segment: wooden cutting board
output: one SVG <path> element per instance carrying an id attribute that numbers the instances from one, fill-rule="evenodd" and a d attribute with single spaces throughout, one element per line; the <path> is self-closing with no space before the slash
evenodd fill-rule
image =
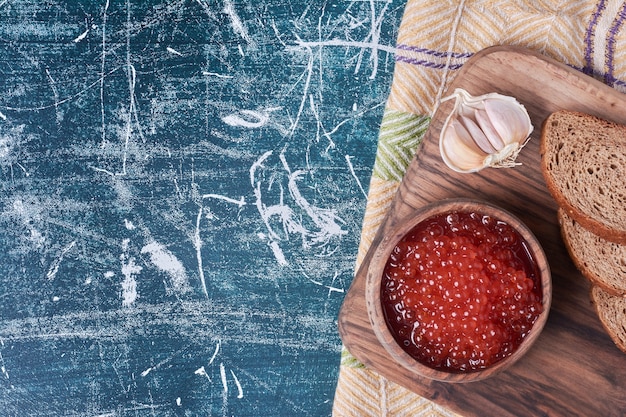
<path id="1" fill-rule="evenodd" d="M 589 298 L 589 285 L 570 260 L 560 238 L 556 215 L 557 206 L 547 191 L 540 169 L 539 138 L 542 123 L 549 114 L 560 109 L 576 110 L 626 124 L 626 96 L 567 66 L 528 50 L 509 47 L 493 47 L 478 53 L 463 66 L 449 88 L 449 93 L 459 86 L 474 95 L 492 92 L 513 96 L 526 106 L 535 127 L 530 141 L 517 158 L 523 165 L 510 169 L 488 169 L 472 174 L 455 173 L 444 165 L 439 155 L 438 136 L 446 116 L 452 108 L 452 101 L 443 103 L 434 116 L 420 149 L 408 169 L 386 219 L 381 226 L 347 294 L 339 315 L 339 331 L 346 348 L 369 368 L 417 393 L 465 416 L 626 416 L 626 355 L 617 349 L 603 329 Z M 553 300 L 548 322 L 537 342 L 517 364 L 491 379 L 479 382 L 455 384 L 420 379 L 393 361 L 378 342 L 371 328 L 364 299 L 366 273 L 373 250 L 386 232 L 415 209 L 428 203 L 448 197 L 472 197 L 490 201 L 512 212 L 522 219 L 539 239 L 549 260 L 553 282 Z"/>

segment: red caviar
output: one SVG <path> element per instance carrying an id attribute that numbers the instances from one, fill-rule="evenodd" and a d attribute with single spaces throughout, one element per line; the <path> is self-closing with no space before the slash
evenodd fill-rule
<path id="1" fill-rule="evenodd" d="M 431 217 L 414 227 L 394 248 L 384 270 L 381 291 L 383 307 L 389 328 L 397 342 L 413 357 L 422 363 L 437 369 L 461 372 L 484 369 L 510 355 L 516 350 L 542 311 L 541 283 L 538 269 L 523 237 L 508 224 L 490 216 L 474 212 L 454 212 Z"/>

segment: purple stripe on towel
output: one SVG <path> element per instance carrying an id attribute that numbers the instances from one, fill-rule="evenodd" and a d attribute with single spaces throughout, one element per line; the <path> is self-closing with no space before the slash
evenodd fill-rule
<path id="1" fill-rule="evenodd" d="M 614 75 L 610 74 L 605 74 L 604 77 L 605 83 L 613 87 L 618 87 L 618 86 L 622 88 L 626 87 L 626 81 L 621 80 L 615 77 Z"/>
<path id="2" fill-rule="evenodd" d="M 613 78 L 612 81 L 614 86 L 618 86 L 624 88 L 626 86 L 626 82 Z"/>
<path id="3" fill-rule="evenodd" d="M 397 44 L 397 49 L 426 54 L 426 55 L 430 55 L 441 58 L 443 57 L 462 58 L 470 58 L 473 54 L 468 52 L 466 53 L 445 52 L 432 50 L 424 48 L 421 48 L 403 44 Z"/>
<path id="4" fill-rule="evenodd" d="M 605 83 L 610 86 L 613 86 L 616 80 L 614 76 L 614 71 L 615 39 L 621 30 L 624 24 L 624 20 L 626 19 L 626 3 L 624 3 L 608 32 L 607 43 L 606 58 L 605 56 L 606 74 L 604 75 Z"/>
<path id="5" fill-rule="evenodd" d="M 595 32 L 599 18 L 602 13 L 606 8 L 606 4 L 605 0 L 600 0 L 597 5 L 595 12 L 593 14 L 588 27 L 585 34 L 585 54 L 584 52 L 585 65 L 582 72 L 589 75 L 593 73 L 593 65 L 592 56 L 594 52 L 593 43 L 595 36 Z"/>
<path id="6" fill-rule="evenodd" d="M 399 55 L 396 55 L 395 58 L 396 62 L 402 62 L 418 66 L 421 66 L 436 69 L 442 69 L 447 67 L 452 70 L 456 70 L 462 67 L 463 64 L 452 64 L 448 66 L 446 63 L 437 63 L 429 61 L 424 60 L 420 60 Z"/>
<path id="7" fill-rule="evenodd" d="M 611 81 L 613 84 L 613 86 L 617 86 L 624 87 L 626 86 L 626 81 L 623 81 L 614 77 L 611 77 Z M 567 64 L 569 67 L 577 71 L 582 72 L 584 73 L 585 69 L 586 68 L 580 68 L 580 67 L 569 64 Z M 606 77 L 603 75 L 599 73 L 601 72 L 596 72 L 601 75 L 599 76 Z"/>
<path id="8" fill-rule="evenodd" d="M 626 3 L 624 3 L 617 17 L 614 22 L 609 31 L 609 35 L 607 41 L 606 63 L 607 71 L 605 75 L 605 83 L 610 86 L 613 86 L 615 79 L 613 74 L 614 70 L 615 39 L 623 26 L 624 22 L 626 18 Z"/>

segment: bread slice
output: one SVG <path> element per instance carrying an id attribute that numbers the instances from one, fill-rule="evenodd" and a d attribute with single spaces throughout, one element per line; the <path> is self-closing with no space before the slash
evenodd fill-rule
<path id="1" fill-rule="evenodd" d="M 576 266 L 591 283 L 600 287 L 605 291 L 613 295 L 619 296 L 626 295 L 626 246 L 608 241 L 588 231 L 566 214 L 562 208 L 558 210 L 558 219 L 563 240 L 571 258 Z"/>
<path id="2" fill-rule="evenodd" d="M 593 233 L 603 238 L 617 243 L 626 244 L 626 126 L 603 120 L 594 116 L 577 112 L 563 110 L 552 113 L 543 123 L 541 135 L 541 159 L 542 171 L 548 189 L 560 207 L 564 208 L 568 215 L 581 225 Z"/>
<path id="3" fill-rule="evenodd" d="M 604 328 L 616 346 L 621 350 L 626 352 L 626 297 L 614 296 L 606 292 L 598 286 L 593 286 L 591 290 L 591 300 L 594 305 L 598 316 Z"/>

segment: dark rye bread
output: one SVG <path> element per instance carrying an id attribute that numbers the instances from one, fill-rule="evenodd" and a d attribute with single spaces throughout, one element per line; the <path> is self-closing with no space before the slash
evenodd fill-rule
<path id="1" fill-rule="evenodd" d="M 608 293 L 617 296 L 626 295 L 626 245 L 622 245 L 608 241 L 588 231 L 566 214 L 562 208 L 558 210 L 558 219 L 563 240 L 571 258 L 576 266 L 587 279 L 593 284 L 600 287 Z"/>
<path id="2" fill-rule="evenodd" d="M 564 209 L 568 215 L 585 228 L 604 239 L 619 243 L 626 244 L 626 126 L 617 124 L 586 114 L 563 110 L 552 113 L 543 123 L 541 135 L 541 159 L 542 171 L 548 189 L 558 205 Z"/>
<path id="3" fill-rule="evenodd" d="M 624 319 L 626 316 L 626 298 L 612 295 L 606 292 L 598 286 L 593 286 L 591 290 L 591 300 L 596 310 L 598 316 L 604 328 L 616 346 L 625 353 L 626 351 L 626 323 Z"/>

